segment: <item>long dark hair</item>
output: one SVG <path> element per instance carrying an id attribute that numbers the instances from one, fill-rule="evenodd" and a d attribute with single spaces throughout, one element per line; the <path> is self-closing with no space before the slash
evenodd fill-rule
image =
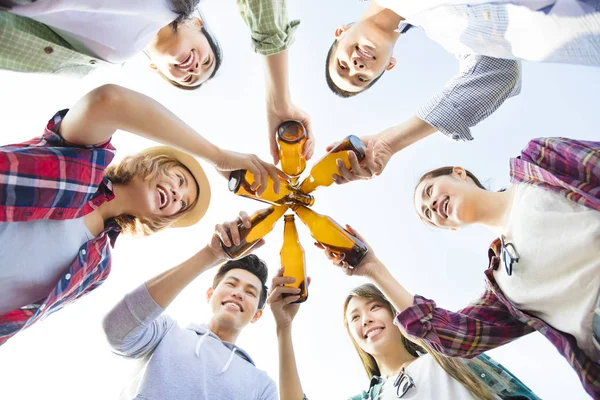
<path id="1" fill-rule="evenodd" d="M 475 365 L 498 382 L 505 382 L 504 378 L 494 371 L 482 361 L 477 358 L 469 360 L 465 359 L 447 357 L 437 352 L 429 345 L 425 341 L 415 337 L 410 337 L 404 332 L 402 332 L 402 344 L 409 353 L 414 356 L 419 356 L 426 353 L 430 355 L 443 370 L 459 382 L 477 398 L 481 400 L 491 400 L 495 399 L 494 392 L 477 377 L 471 371 L 468 365 Z M 352 337 L 346 316 L 347 307 L 351 299 L 354 297 L 378 301 L 394 315 L 398 314 L 394 307 L 379 289 L 375 285 L 368 283 L 357 287 L 352 290 L 344 301 L 343 311 L 345 328 L 360 358 L 364 368 L 370 380 L 374 376 L 380 376 L 380 370 L 374 357 L 362 349 Z"/>

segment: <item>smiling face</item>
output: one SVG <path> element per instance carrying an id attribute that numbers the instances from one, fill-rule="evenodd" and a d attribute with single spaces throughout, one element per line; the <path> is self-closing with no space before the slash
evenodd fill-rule
<path id="1" fill-rule="evenodd" d="M 348 303 L 345 315 L 345 319 L 350 333 L 355 343 L 365 352 L 374 357 L 385 352 L 387 348 L 402 341 L 402 335 L 400 331 L 393 323 L 394 316 L 389 308 L 382 302 L 376 299 L 369 299 L 361 297 L 353 296 Z"/>
<path id="2" fill-rule="evenodd" d="M 192 87 L 200 85 L 211 77 L 217 65 L 216 57 L 206 37 L 202 31 L 202 21 L 198 18 L 193 18 L 179 25 L 175 33 L 170 25 L 161 29 L 146 49 L 151 61 L 150 67 L 154 70 L 160 72 L 168 79 L 180 85 Z"/>
<path id="3" fill-rule="evenodd" d="M 477 206 L 481 194 L 484 189 L 479 188 L 462 167 L 454 167 L 449 175 L 445 175 L 425 179 L 417 185 L 414 195 L 414 203 L 417 214 L 429 225 L 441 228 L 456 228 L 478 222 L 477 213 Z"/>
<path id="4" fill-rule="evenodd" d="M 192 205 L 196 202 L 198 195 L 198 188 L 195 180 L 189 171 L 185 168 L 181 166 L 175 166 L 166 169 L 163 173 L 158 174 L 154 179 L 145 180 L 138 176 L 134 177 L 127 185 L 129 190 L 135 192 L 135 203 L 130 206 L 136 212 L 132 214 L 139 218 L 143 218 L 150 219 L 158 217 L 170 217 L 175 215 L 184 213 Z"/>
<path id="5" fill-rule="evenodd" d="M 328 64 L 328 70 L 334 84 L 342 90 L 353 93 L 362 91 L 386 70 L 390 70 L 395 66 L 396 60 L 392 56 L 394 41 L 388 35 L 384 35 L 368 21 L 359 21 L 349 26 L 345 25 L 339 27 L 335 32 L 336 43 Z"/>
<path id="6" fill-rule="evenodd" d="M 257 276 L 250 272 L 239 268 L 235 268 L 228 271 L 222 278 L 215 288 L 209 288 L 207 295 L 211 309 L 213 313 L 212 321 L 222 328 L 239 331 L 251 322 L 256 322 L 262 314 L 262 310 L 258 308 L 260 294 L 262 289 L 262 285 L 260 280 Z"/>

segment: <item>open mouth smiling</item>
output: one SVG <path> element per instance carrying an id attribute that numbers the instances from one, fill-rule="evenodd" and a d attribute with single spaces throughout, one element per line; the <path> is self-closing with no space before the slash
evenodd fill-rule
<path id="1" fill-rule="evenodd" d="M 232 300 L 228 300 L 226 301 L 225 301 L 221 304 L 224 306 L 230 305 L 230 307 L 234 307 L 238 309 L 238 311 L 243 312 L 244 310 L 241 304 Z"/>
<path id="2" fill-rule="evenodd" d="M 369 61 L 376 60 L 376 57 L 370 52 L 364 49 L 359 46 L 356 46 L 355 48 L 357 52 L 358 55 L 362 58 Z"/>
<path id="3" fill-rule="evenodd" d="M 385 328 L 383 327 L 373 327 L 371 328 L 370 328 L 364 333 L 363 338 L 364 339 L 370 339 L 380 334 Z"/>
<path id="4" fill-rule="evenodd" d="M 165 208 L 168 203 L 168 193 L 166 189 L 160 185 L 157 185 L 157 190 L 159 198 L 159 209 L 162 210 Z"/>

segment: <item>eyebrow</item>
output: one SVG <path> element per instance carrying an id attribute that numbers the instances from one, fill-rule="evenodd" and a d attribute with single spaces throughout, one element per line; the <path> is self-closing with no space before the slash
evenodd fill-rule
<path id="1" fill-rule="evenodd" d="M 348 316 L 352 316 L 358 309 L 358 307 L 357 307 L 353 309 L 348 313 L 347 314 Z M 370 300 L 364 305 L 368 305 L 372 303 L 377 302 L 377 300 L 373 299 L 371 300 Z"/>
<path id="2" fill-rule="evenodd" d="M 238 278 L 234 276 L 229 276 L 226 278 L 226 282 L 228 280 L 232 280 L 236 282 L 237 283 L 241 283 L 241 280 Z M 252 284 L 248 283 L 245 284 L 246 287 L 250 287 L 252 289 L 257 293 L 258 293 L 258 288 Z"/>

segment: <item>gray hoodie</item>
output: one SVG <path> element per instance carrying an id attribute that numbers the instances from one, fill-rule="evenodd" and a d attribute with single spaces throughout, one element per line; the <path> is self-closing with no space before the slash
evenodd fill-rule
<path id="1" fill-rule="evenodd" d="M 141 285 L 117 304 L 104 319 L 103 326 L 108 340 L 115 353 L 126 357 L 143 359 L 144 368 L 141 372 L 139 381 L 134 382 L 131 393 L 122 395 L 124 399 L 154 400 L 200 400 L 276 400 L 278 397 L 275 383 L 265 372 L 257 369 L 249 355 L 243 350 L 230 343 L 221 341 L 206 325 L 193 325 L 185 329 L 178 326 L 170 317 L 162 315 L 163 309 L 158 306 L 149 294 L 145 285 Z"/>

